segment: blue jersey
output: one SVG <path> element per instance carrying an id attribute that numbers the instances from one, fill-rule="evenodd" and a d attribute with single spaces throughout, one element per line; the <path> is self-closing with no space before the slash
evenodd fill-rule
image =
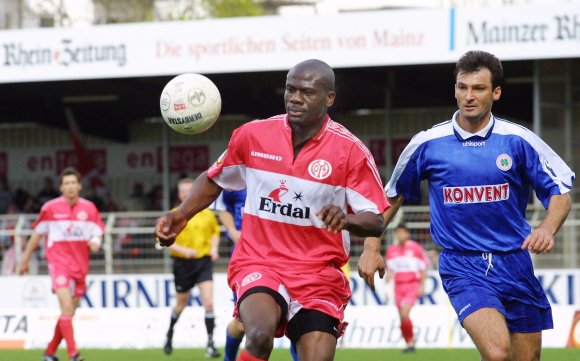
<path id="1" fill-rule="evenodd" d="M 241 190 L 234 191 L 230 191 L 224 190 L 222 193 L 223 201 L 228 212 L 230 212 L 233 216 L 236 229 L 241 230 L 242 225 L 243 209 L 245 204 L 246 198 L 246 188 Z"/>
<path id="2" fill-rule="evenodd" d="M 492 116 L 488 125 L 476 134 L 469 133 L 459 127 L 455 120 L 457 112 L 452 119 L 417 134 L 400 156 L 391 179 L 385 188 L 389 198 L 402 194 L 406 202 L 417 202 L 420 197 L 420 184 L 423 179 L 428 180 L 431 217 L 431 232 L 433 240 L 445 249 L 465 251 L 506 252 L 519 249 L 531 230 L 525 218 L 525 214 L 531 186 L 542 203 L 546 208 L 552 195 L 563 194 L 570 191 L 575 175 L 557 154 L 533 132 L 521 126 Z"/>
<path id="3" fill-rule="evenodd" d="M 234 191 L 223 190 L 218 199 L 214 203 L 212 208 L 216 211 L 227 211 L 233 215 L 234 223 L 237 230 L 241 230 L 242 225 L 243 211 L 246 199 L 246 189 L 243 189 Z"/>

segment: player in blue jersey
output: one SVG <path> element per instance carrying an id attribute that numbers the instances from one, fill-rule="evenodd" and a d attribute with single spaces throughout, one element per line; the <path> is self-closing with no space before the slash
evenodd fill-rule
<path id="1" fill-rule="evenodd" d="M 493 102 L 500 99 L 503 74 L 501 62 L 494 55 L 481 51 L 469 51 L 460 58 L 455 67 L 455 94 L 458 110 L 451 119 L 416 135 L 402 153 L 386 189 L 392 208 L 385 212 L 386 221 L 390 220 L 403 202 L 417 202 L 420 196 L 420 182 L 427 179 L 430 199 L 432 239 L 444 249 L 440 256 L 440 274 L 445 289 L 461 323 L 475 344 L 483 360 L 540 360 L 542 330 L 553 328 L 551 308 L 544 291 L 534 273 L 530 253 L 550 252 L 554 246 L 554 236 L 568 215 L 571 205 L 570 191 L 575 175 L 559 156 L 538 136 L 526 128 L 494 116 L 491 112 Z M 537 228 L 532 230 L 524 218 L 531 186 L 547 211 L 545 217 Z"/>
<path id="2" fill-rule="evenodd" d="M 243 209 L 245 202 L 247 193 L 245 189 L 234 191 L 223 190 L 219 197 L 213 204 L 213 208 L 222 224 L 226 229 L 226 235 L 232 246 L 232 253 L 236 243 L 240 237 L 242 224 Z M 236 360 L 239 348 L 245 334 L 243 325 L 238 319 L 232 319 L 226 329 L 226 340 L 224 356 L 224 361 L 232 361 Z M 298 360 L 296 353 L 295 348 L 291 346 L 291 353 L 294 361 Z M 234 292 L 234 303 L 236 297 Z"/>

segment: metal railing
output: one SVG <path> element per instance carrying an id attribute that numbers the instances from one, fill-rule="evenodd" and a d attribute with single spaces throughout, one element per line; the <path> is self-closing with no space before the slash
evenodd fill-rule
<path id="1" fill-rule="evenodd" d="M 106 229 L 102 251 L 91 255 L 91 272 L 109 274 L 136 273 L 155 273 L 171 271 L 171 261 L 166 250 L 155 249 L 155 239 L 153 235 L 155 221 L 163 213 L 159 212 L 119 212 L 102 214 Z M 546 268 L 573 268 L 580 267 L 580 255 L 578 234 L 580 234 L 580 202 L 573 205 L 569 216 L 556 237 L 556 243 L 553 252 L 534 256 L 535 267 Z M 18 264 L 26 241 L 32 233 L 30 226 L 37 216 L 36 214 L 9 214 L 0 216 L 0 254 L 2 258 L 3 274 L 18 273 Z M 398 213 L 385 232 L 382 248 L 383 253 L 393 238 L 393 227 L 403 218 L 414 239 L 424 245 L 426 249 L 437 251 L 438 247 L 432 242 L 429 230 L 430 222 L 429 206 L 404 206 Z M 226 240 L 222 226 L 222 241 L 219 248 L 220 259 L 215 262 L 215 269 L 226 270 L 232 246 Z M 530 204 L 527 211 L 527 219 L 532 226 L 537 226 L 543 218 L 545 209 Z M 46 274 L 46 263 L 44 259 L 44 250 L 42 246 L 36 251 L 31 270 L 40 274 Z M 351 262 L 355 265 L 363 249 L 364 238 L 352 237 L 351 246 Z"/>

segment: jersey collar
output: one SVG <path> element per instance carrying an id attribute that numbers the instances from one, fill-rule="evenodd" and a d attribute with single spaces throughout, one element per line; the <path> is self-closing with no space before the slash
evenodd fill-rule
<path id="1" fill-rule="evenodd" d="M 461 128 L 458 124 L 456 120 L 459 114 L 459 111 L 456 111 L 452 118 L 452 122 L 453 128 L 456 134 L 460 140 L 466 140 L 473 137 L 479 137 L 485 139 L 487 139 L 491 133 L 493 127 L 495 123 L 495 117 L 490 112 L 490 120 L 484 128 L 479 131 L 475 133 L 471 133 Z"/>
<path id="2" fill-rule="evenodd" d="M 329 115 L 327 114 L 323 124 L 320 130 L 315 136 L 310 139 L 314 140 L 318 140 L 317 141 L 321 139 L 328 127 L 331 119 Z M 289 123 L 288 115 L 286 113 L 284 120 L 284 125 L 287 130 L 291 131 L 291 127 Z"/>

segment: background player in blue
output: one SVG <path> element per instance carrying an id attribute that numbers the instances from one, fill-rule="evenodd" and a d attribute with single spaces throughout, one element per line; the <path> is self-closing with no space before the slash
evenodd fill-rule
<path id="1" fill-rule="evenodd" d="M 242 225 L 243 211 L 247 193 L 245 189 L 234 191 L 223 190 L 219 197 L 213 204 L 213 208 L 222 224 L 226 229 L 226 235 L 232 247 L 232 253 L 235 245 L 240 237 Z M 236 360 L 239 348 L 245 334 L 243 324 L 235 318 L 231 320 L 226 329 L 226 340 L 224 356 L 224 361 L 232 361 Z M 294 347 L 291 347 L 291 353 L 294 361 L 298 360 Z M 234 293 L 234 302 L 236 301 Z"/>
<path id="2" fill-rule="evenodd" d="M 428 180 L 431 214 L 431 231 L 433 240 L 443 248 L 440 258 L 440 273 L 444 287 L 462 324 L 477 347 L 483 360 L 539 360 L 541 352 L 541 330 L 553 328 L 551 308 L 544 292 L 534 273 L 529 252 L 538 253 L 548 252 L 554 247 L 554 236 L 568 215 L 571 205 L 570 191 L 575 175 L 556 153 L 534 133 L 525 128 L 494 116 L 491 112 L 493 102 L 500 99 L 503 74 L 501 62 L 494 55 L 480 51 L 469 51 L 461 57 L 455 68 L 455 96 L 459 109 L 451 119 L 415 136 L 401 155 L 386 189 L 392 208 L 385 212 L 386 221 L 390 220 L 404 200 L 414 202 L 420 197 L 420 183 L 422 179 Z M 532 230 L 524 218 L 531 185 L 537 196 L 547 210 L 545 217 L 539 226 Z"/>

